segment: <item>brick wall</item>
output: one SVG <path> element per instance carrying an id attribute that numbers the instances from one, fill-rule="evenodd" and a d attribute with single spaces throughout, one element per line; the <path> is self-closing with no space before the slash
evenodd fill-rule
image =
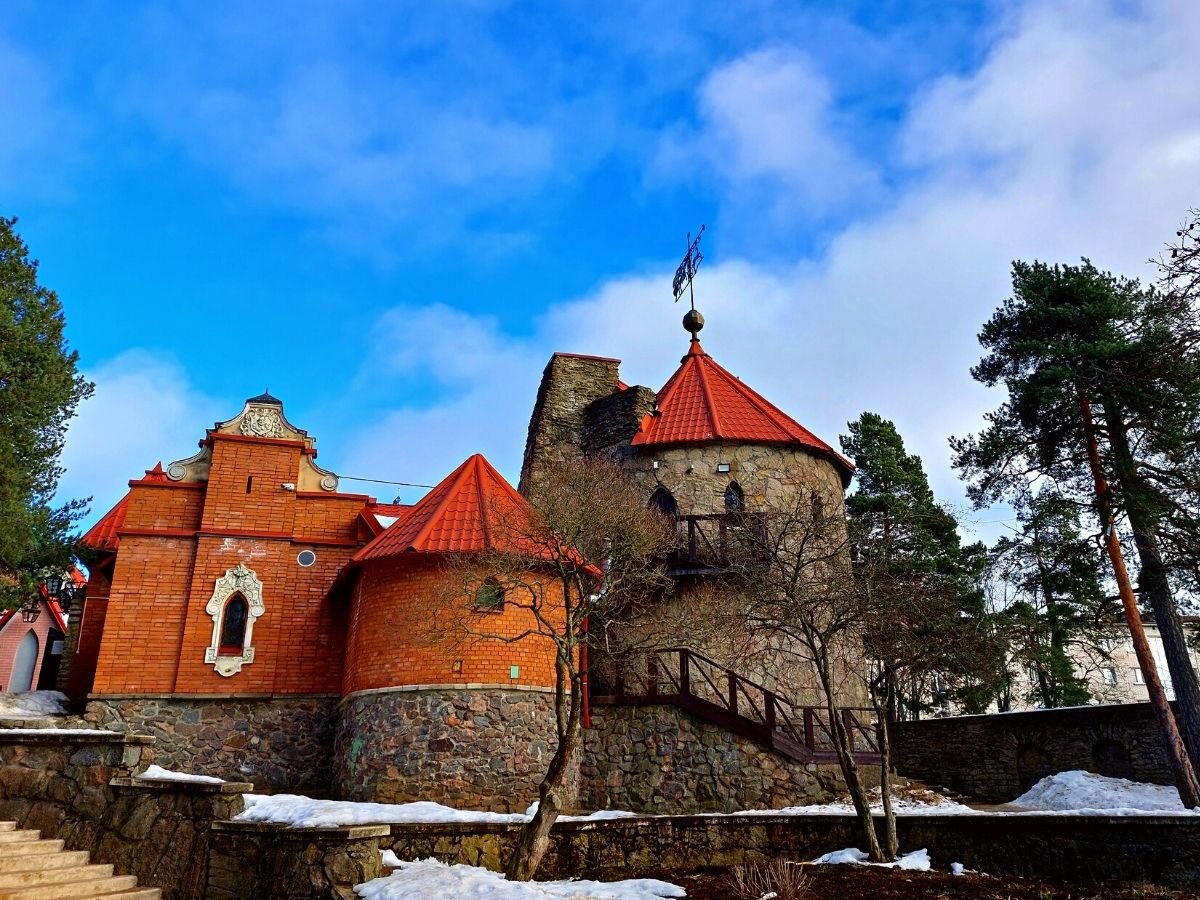
<path id="1" fill-rule="evenodd" d="M 530 611 L 508 604 L 500 611 L 476 612 L 472 597 L 455 598 L 455 573 L 448 572 L 437 559 L 417 556 L 370 561 L 363 567 L 356 586 L 346 652 L 345 694 L 367 689 L 417 685 L 475 684 L 550 687 L 555 683 L 553 643 L 547 638 L 533 634 L 509 643 L 488 635 L 515 637 L 536 624 Z M 554 586 L 547 581 L 545 589 L 552 598 Z M 512 677 L 511 666 L 518 666 L 517 678 Z"/>
<path id="2" fill-rule="evenodd" d="M 365 495 L 297 492 L 281 486 L 296 483 L 306 448 L 302 442 L 210 433 L 213 459 L 207 482 L 131 481 L 129 506 L 106 603 L 89 601 L 80 642 L 84 661 L 94 645 L 94 628 L 104 629 L 95 657 L 94 696 L 141 694 L 276 695 L 337 693 L 341 689 L 346 612 L 325 597 L 335 578 L 365 539 L 358 527 L 358 516 L 368 499 Z M 264 613 L 255 620 L 251 641 L 256 657 L 230 677 L 221 676 L 203 659 L 212 639 L 213 618 L 205 609 L 218 578 L 240 563 L 254 571 L 263 584 Z M 296 559 L 303 549 L 316 552 L 316 564 L 305 569 Z M 73 681 L 77 690 L 86 680 L 86 661 Z"/>

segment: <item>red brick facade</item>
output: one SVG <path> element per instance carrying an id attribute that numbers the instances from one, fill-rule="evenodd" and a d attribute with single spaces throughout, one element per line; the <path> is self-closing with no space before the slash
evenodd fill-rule
<path id="1" fill-rule="evenodd" d="M 198 455 L 130 482 L 128 496 L 89 534 L 94 548 L 103 551 L 84 605 L 67 685 L 72 697 L 102 699 L 125 695 L 189 695 L 198 697 L 328 695 L 367 689 L 432 684 L 491 684 L 546 688 L 554 685 L 553 645 L 547 638 L 529 637 L 513 644 L 498 640 L 459 640 L 433 606 L 447 606 L 442 553 L 411 553 L 356 562 L 352 558 L 383 530 L 371 510 L 403 515 L 403 510 L 379 507 L 370 496 L 327 490 L 337 479 L 311 463 L 315 453 L 311 438 L 286 423 L 275 400 L 265 408 L 282 424 L 269 436 L 241 433 L 255 400 L 238 417 L 209 431 Z M 251 652 L 227 673 L 213 662 L 214 627 L 213 608 L 223 610 L 228 594 L 213 596 L 221 579 L 243 570 L 261 586 L 261 611 L 248 627 Z M 514 636 L 533 624 L 529 613 L 510 606 L 499 612 L 475 613 L 471 597 L 452 605 L 486 631 Z M 470 467 L 498 479 L 485 460 Z M 297 558 L 305 550 L 316 555 L 306 567 Z M 436 501 L 425 506 L 430 516 L 442 507 Z"/>

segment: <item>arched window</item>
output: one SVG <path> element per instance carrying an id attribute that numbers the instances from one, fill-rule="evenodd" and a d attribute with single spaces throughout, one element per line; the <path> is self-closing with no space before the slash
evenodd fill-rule
<path id="1" fill-rule="evenodd" d="M 242 653 L 248 616 L 249 606 L 244 596 L 240 593 L 235 593 L 226 602 L 223 612 L 219 646 L 219 652 L 223 655 L 233 655 Z"/>
<path id="2" fill-rule="evenodd" d="M 504 589 L 496 579 L 490 577 L 478 589 L 475 596 L 475 609 L 483 611 L 497 611 L 503 608 L 505 600 Z"/>
<path id="3" fill-rule="evenodd" d="M 674 518 L 678 515 L 678 506 L 676 500 L 671 492 L 660 484 L 651 495 L 648 502 L 648 508 L 657 510 L 664 515 Z"/>
<path id="4" fill-rule="evenodd" d="M 731 514 L 738 513 L 744 510 L 745 506 L 745 500 L 744 493 L 739 484 L 735 481 L 731 481 L 724 492 L 724 504 L 726 513 Z"/>

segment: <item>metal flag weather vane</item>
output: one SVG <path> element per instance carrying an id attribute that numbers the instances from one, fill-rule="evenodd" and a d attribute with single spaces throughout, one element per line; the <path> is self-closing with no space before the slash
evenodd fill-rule
<path id="1" fill-rule="evenodd" d="M 704 258 L 699 246 L 701 238 L 706 227 L 702 224 L 694 240 L 689 231 L 687 250 L 683 259 L 675 272 L 672 288 L 676 303 L 686 288 L 689 294 L 691 309 L 695 311 L 694 296 L 692 286 L 693 280 L 700 264 Z"/>

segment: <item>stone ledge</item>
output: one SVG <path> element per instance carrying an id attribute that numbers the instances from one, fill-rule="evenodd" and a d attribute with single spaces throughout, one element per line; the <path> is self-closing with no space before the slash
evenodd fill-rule
<path id="1" fill-rule="evenodd" d="M 328 826 L 294 827 L 284 823 L 266 822 L 243 822 L 232 820 L 222 820 L 212 822 L 212 830 L 221 832 L 251 834 L 271 834 L 284 839 L 308 840 L 315 838 L 350 841 L 379 837 L 386 837 L 390 835 L 392 826 L 383 825 Z"/>
<path id="2" fill-rule="evenodd" d="M 156 743 L 156 738 L 151 735 L 123 734 L 104 730 L 89 731 L 81 730 L 68 733 L 42 728 L 31 728 L 0 731 L 0 744 L 39 743 L 82 744 L 101 744 L 114 743 L 140 745 L 150 745 Z"/>
<path id="3" fill-rule="evenodd" d="M 448 683 L 422 684 L 363 689 L 349 693 L 342 698 L 339 705 L 343 705 L 348 701 L 362 697 L 395 693 L 405 693 L 431 691 L 495 691 L 499 690 L 516 692 L 546 694 L 555 694 L 555 689 L 551 687 L 521 684 L 517 682 L 507 683 Z"/>
<path id="4" fill-rule="evenodd" d="M 281 693 L 245 693 L 223 694 L 165 693 L 110 693 L 88 695 L 88 702 L 127 700 L 139 699 L 144 700 L 188 700 L 230 701 L 247 700 L 291 700 L 336 699 L 341 695 L 334 693 L 307 693 L 303 694 Z"/>
<path id="5" fill-rule="evenodd" d="M 109 780 L 109 785 L 115 787 L 123 787 L 202 794 L 239 794 L 252 793 L 254 788 L 253 784 L 242 782 L 233 782 L 213 783 L 167 779 L 142 778 L 136 776 L 132 777 L 115 777 Z"/>

